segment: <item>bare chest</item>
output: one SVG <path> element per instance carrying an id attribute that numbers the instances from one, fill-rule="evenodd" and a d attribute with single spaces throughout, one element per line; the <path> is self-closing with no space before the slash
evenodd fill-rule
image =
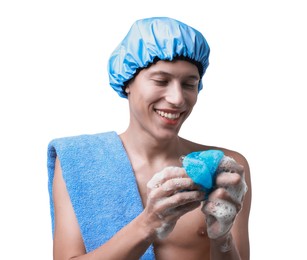
<path id="1" fill-rule="evenodd" d="M 201 211 L 201 207 L 200 207 L 188 213 L 187 213 L 178 220 L 174 229 L 167 238 L 162 240 L 158 240 L 154 243 L 154 247 L 157 260 L 172 259 L 180 260 L 181 259 L 197 260 L 200 259 L 210 259 L 210 245 L 206 230 L 205 215 Z M 137 181 L 141 198 L 142 198 L 143 206 L 146 207 L 147 195 L 147 190 L 146 186 L 148 181 L 150 180 L 151 176 L 144 174 L 142 175 L 136 176 Z"/>
<path id="2" fill-rule="evenodd" d="M 159 240 L 154 243 L 156 258 L 161 260 L 168 259 L 179 259 L 187 260 L 210 259 L 210 244 L 206 229 L 205 220 L 205 216 L 198 207 L 197 209 L 193 211 L 186 214 L 179 219 L 174 229 L 170 235 L 164 240 Z"/>

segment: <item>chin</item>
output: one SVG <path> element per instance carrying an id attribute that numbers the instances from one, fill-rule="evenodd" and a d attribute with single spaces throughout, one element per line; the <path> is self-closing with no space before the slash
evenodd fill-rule
<path id="1" fill-rule="evenodd" d="M 171 139 L 179 137 L 178 136 L 179 130 L 177 129 L 158 129 L 156 134 L 155 135 L 156 139 L 161 139 L 159 140 L 163 141 L 161 140 L 168 141 Z"/>

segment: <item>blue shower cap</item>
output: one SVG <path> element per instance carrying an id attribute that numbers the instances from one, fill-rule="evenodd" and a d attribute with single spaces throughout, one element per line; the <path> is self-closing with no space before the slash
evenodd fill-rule
<path id="1" fill-rule="evenodd" d="M 194 63 L 198 66 L 200 77 L 202 78 L 209 64 L 209 59 L 210 48 L 204 36 L 197 30 L 177 20 L 166 17 L 153 17 L 144 19 L 138 20 L 132 25 L 128 33 L 120 44 L 116 48 L 110 56 L 108 66 L 109 79 L 111 87 L 123 98 L 127 98 L 124 88 L 126 83 L 135 76 L 139 70 L 147 67 L 157 60 L 167 60 L 171 61 L 176 58 L 183 58 Z M 202 81 L 200 80 L 198 91 L 202 90 Z"/>

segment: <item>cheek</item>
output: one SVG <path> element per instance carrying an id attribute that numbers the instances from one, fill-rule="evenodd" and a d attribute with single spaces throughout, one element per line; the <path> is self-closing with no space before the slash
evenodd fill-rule
<path id="1" fill-rule="evenodd" d="M 193 106 L 197 103 L 198 97 L 198 92 L 197 92 L 193 99 Z"/>
<path id="2" fill-rule="evenodd" d="M 140 81 L 142 80 L 136 80 L 134 84 L 130 86 L 130 94 L 133 99 L 139 102 L 140 100 L 144 101 L 142 100 L 146 101 L 153 98 L 156 94 L 156 92 L 153 87 L 144 80 L 143 80 L 142 84 Z"/>
<path id="3" fill-rule="evenodd" d="M 191 109 L 191 111 L 197 102 L 198 98 L 198 92 L 193 93 L 195 92 L 191 93 L 188 93 L 186 97 L 186 102 Z"/>
<path id="4" fill-rule="evenodd" d="M 142 121 L 143 120 L 148 116 L 149 107 L 151 103 L 151 97 L 139 89 L 137 88 L 131 88 L 130 91 L 129 98 L 128 96 L 130 111 L 131 112 L 133 117 L 135 117 Z"/>

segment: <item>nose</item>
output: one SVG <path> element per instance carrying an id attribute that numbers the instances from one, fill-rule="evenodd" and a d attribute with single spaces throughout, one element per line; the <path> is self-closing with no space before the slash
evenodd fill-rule
<path id="1" fill-rule="evenodd" d="M 175 82 L 173 83 L 167 87 L 166 97 L 165 98 L 167 102 L 177 107 L 183 106 L 185 102 L 184 95 L 182 87 L 180 83 Z"/>

